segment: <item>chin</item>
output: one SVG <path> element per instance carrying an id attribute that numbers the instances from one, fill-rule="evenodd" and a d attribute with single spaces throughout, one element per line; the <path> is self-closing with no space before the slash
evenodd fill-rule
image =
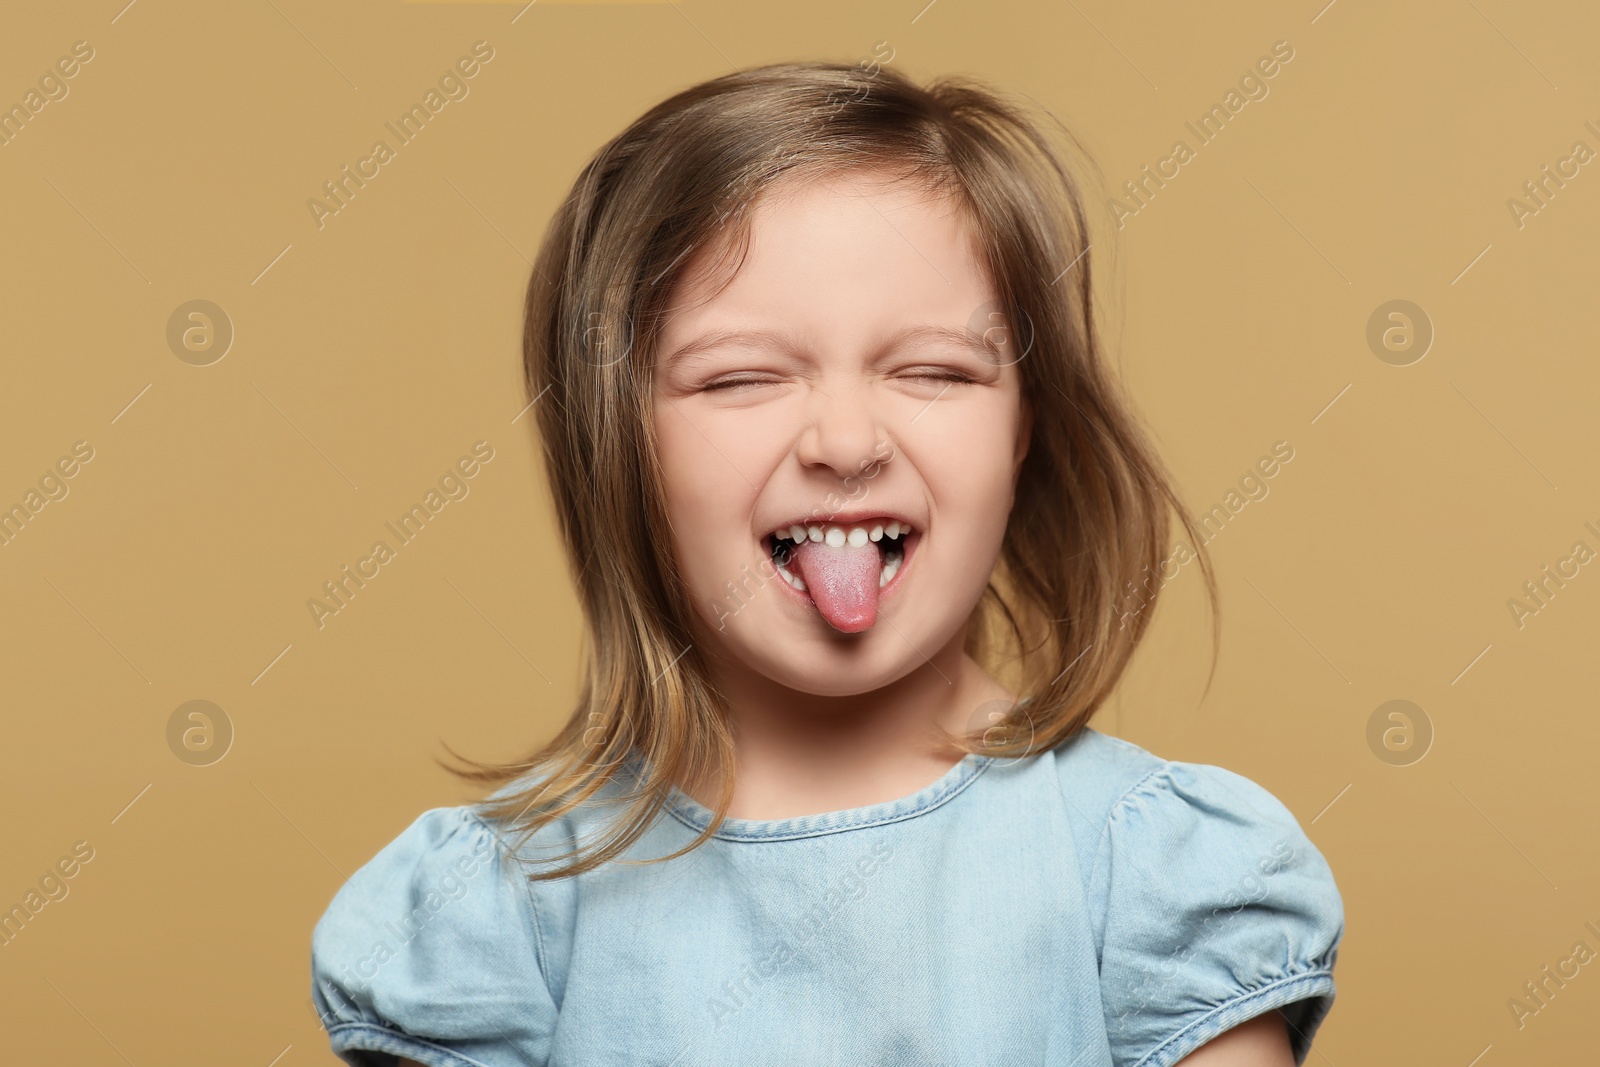
<path id="1" fill-rule="evenodd" d="M 881 614 L 871 630 L 853 634 L 837 633 L 816 617 L 811 626 L 800 627 L 789 613 L 774 603 L 751 606 L 727 622 L 727 633 L 711 633 L 720 657 L 734 657 L 743 667 L 789 689 L 820 697 L 847 697 L 872 692 L 885 687 L 928 665 L 954 634 L 966 614 L 950 621 L 948 634 L 944 622 L 919 615 L 909 603 L 896 616 L 921 620 L 916 627 Z M 772 635 L 785 635 L 780 646 Z"/>
<path id="2" fill-rule="evenodd" d="M 912 658 L 883 656 L 864 657 L 859 646 L 844 655 L 822 657 L 822 663 L 800 663 L 788 658 L 782 659 L 743 660 L 747 665 L 771 681 L 795 691 L 818 697 L 831 698 L 852 697 L 876 691 L 894 683 L 912 672 L 926 661 L 907 648 Z"/>

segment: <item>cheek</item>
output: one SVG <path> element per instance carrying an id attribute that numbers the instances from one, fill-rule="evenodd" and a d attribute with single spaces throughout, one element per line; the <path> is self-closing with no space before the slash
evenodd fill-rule
<path id="1" fill-rule="evenodd" d="M 679 415 L 669 410 L 656 419 L 656 447 L 661 468 L 666 509 L 682 556 L 682 548 L 704 543 L 710 508 L 715 504 L 715 482 L 711 460 L 716 458 L 707 445 Z"/>
<path id="2" fill-rule="evenodd" d="M 1016 423 L 1001 408 L 990 418 L 965 419 L 942 428 L 942 432 L 920 434 L 915 454 L 906 448 L 925 480 L 935 507 L 935 542 L 940 571 L 950 580 L 949 590 L 962 598 L 979 594 L 990 577 L 1004 539 L 1012 504 Z"/>
<path id="3" fill-rule="evenodd" d="M 718 438 L 714 421 L 701 428 L 685 413 L 663 404 L 655 420 L 657 450 L 661 465 L 667 514 L 672 526 L 674 553 L 691 594 L 698 598 L 716 594 L 726 580 L 739 576 L 741 566 L 755 559 L 748 528 L 754 493 L 746 474 L 733 464 L 742 457 Z"/>
<path id="4" fill-rule="evenodd" d="M 740 516 L 746 522 L 760 490 L 789 449 L 795 432 L 789 410 L 782 404 L 756 405 L 741 409 L 720 408 L 691 400 L 658 401 L 655 420 L 657 450 L 669 485 L 669 496 L 685 509 L 696 508 L 715 514 Z"/>
<path id="5" fill-rule="evenodd" d="M 1008 449 L 994 448 L 977 457 L 970 451 L 964 454 L 964 462 L 959 469 L 959 482 L 952 486 L 951 502 L 963 510 L 961 518 L 967 541 L 976 553 L 997 550 L 1008 522 L 1012 501 L 1010 456 Z"/>
<path id="6" fill-rule="evenodd" d="M 999 510 L 998 520 L 1003 526 L 1011 495 L 1017 427 L 1016 416 L 1003 405 L 995 405 L 993 409 L 964 413 L 962 418 L 918 434 L 918 453 L 935 498 L 945 507 L 961 507 L 964 520 L 978 519 Z"/>
<path id="7" fill-rule="evenodd" d="M 669 512 L 676 523 L 695 524 L 719 508 L 725 510 L 740 498 L 747 484 L 740 471 L 730 464 L 728 448 L 717 441 L 712 427 L 700 428 L 706 420 L 692 420 L 692 416 L 670 402 L 659 407 L 655 422 L 656 446 L 662 469 Z"/>

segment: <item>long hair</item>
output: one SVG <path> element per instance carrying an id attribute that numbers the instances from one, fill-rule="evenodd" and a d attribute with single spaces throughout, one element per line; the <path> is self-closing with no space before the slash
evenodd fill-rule
<path id="1" fill-rule="evenodd" d="M 862 168 L 895 170 L 956 199 L 978 239 L 999 304 L 977 327 L 1010 329 L 1024 396 L 1034 412 L 1031 440 L 994 574 L 968 621 L 967 653 L 1024 697 L 1005 719 L 976 736 L 945 735 L 953 750 L 1019 758 L 1057 746 L 1082 727 L 1114 687 L 1146 630 L 1168 556 L 1169 513 L 1176 513 L 1195 547 L 1212 605 L 1214 675 L 1217 634 L 1216 579 L 1198 530 L 1105 365 L 1092 305 L 1090 237 L 1080 186 L 1027 109 L 968 77 L 946 77 L 924 86 L 877 64 L 792 63 L 762 67 L 706 81 L 657 104 L 596 153 L 556 212 L 542 243 L 526 294 L 524 344 L 527 396 L 535 405 L 544 462 L 587 630 L 580 693 L 563 729 L 522 761 L 500 764 L 465 759 L 453 772 L 474 783 L 502 787 L 479 807 L 524 840 L 593 798 L 609 781 L 627 782 L 620 811 L 599 835 L 529 877 L 569 877 L 619 857 L 646 831 L 680 782 L 721 782 L 714 820 L 691 844 L 652 863 L 685 854 L 716 833 L 732 800 L 734 747 L 725 704 L 691 635 L 691 599 L 677 569 L 653 435 L 652 368 L 668 299 L 697 249 L 747 248 L 752 204 L 773 185 Z"/>

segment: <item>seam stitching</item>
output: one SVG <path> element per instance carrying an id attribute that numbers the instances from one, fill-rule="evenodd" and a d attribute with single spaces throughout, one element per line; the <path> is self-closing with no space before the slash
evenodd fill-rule
<path id="1" fill-rule="evenodd" d="M 1163 1053 L 1199 1029 L 1203 1029 L 1220 1017 L 1224 1018 L 1255 1001 L 1286 990 L 1292 990 L 1301 985 L 1320 986 L 1325 978 L 1331 984 L 1332 972 L 1324 968 L 1287 975 L 1256 990 L 1248 991 L 1216 1006 L 1168 1038 L 1138 1061 L 1133 1067 L 1157 1067 L 1166 1063 Z M 1310 997 L 1295 997 L 1238 1019 L 1243 1022 L 1275 1007 L 1281 1007 Z"/>

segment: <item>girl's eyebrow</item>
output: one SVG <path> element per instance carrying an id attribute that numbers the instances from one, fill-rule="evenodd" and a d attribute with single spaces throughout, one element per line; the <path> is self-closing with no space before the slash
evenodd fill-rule
<path id="1" fill-rule="evenodd" d="M 988 340 L 987 333 L 980 334 L 968 329 L 961 329 L 949 326 L 921 325 L 907 327 L 897 332 L 881 347 L 880 352 L 885 353 L 905 345 L 918 342 L 941 342 L 965 349 L 987 362 L 997 362 L 1002 354 L 997 346 Z"/>
<path id="2" fill-rule="evenodd" d="M 803 347 L 790 335 L 782 331 L 770 329 L 713 329 L 700 334 L 677 348 L 663 363 L 669 367 L 683 361 L 687 361 L 717 348 L 732 346 L 780 351 L 797 351 Z M 879 346 L 873 356 L 881 356 L 901 347 L 918 342 L 942 342 L 966 349 L 986 362 L 997 362 L 1001 355 L 999 348 L 984 335 L 954 327 L 925 324 L 905 327 L 895 333 Z"/>
<path id="3" fill-rule="evenodd" d="M 800 347 L 791 336 L 781 331 L 769 329 L 713 329 L 696 336 L 673 351 L 663 362 L 664 366 L 669 367 L 721 347 L 730 346 L 776 350 L 793 350 Z"/>

